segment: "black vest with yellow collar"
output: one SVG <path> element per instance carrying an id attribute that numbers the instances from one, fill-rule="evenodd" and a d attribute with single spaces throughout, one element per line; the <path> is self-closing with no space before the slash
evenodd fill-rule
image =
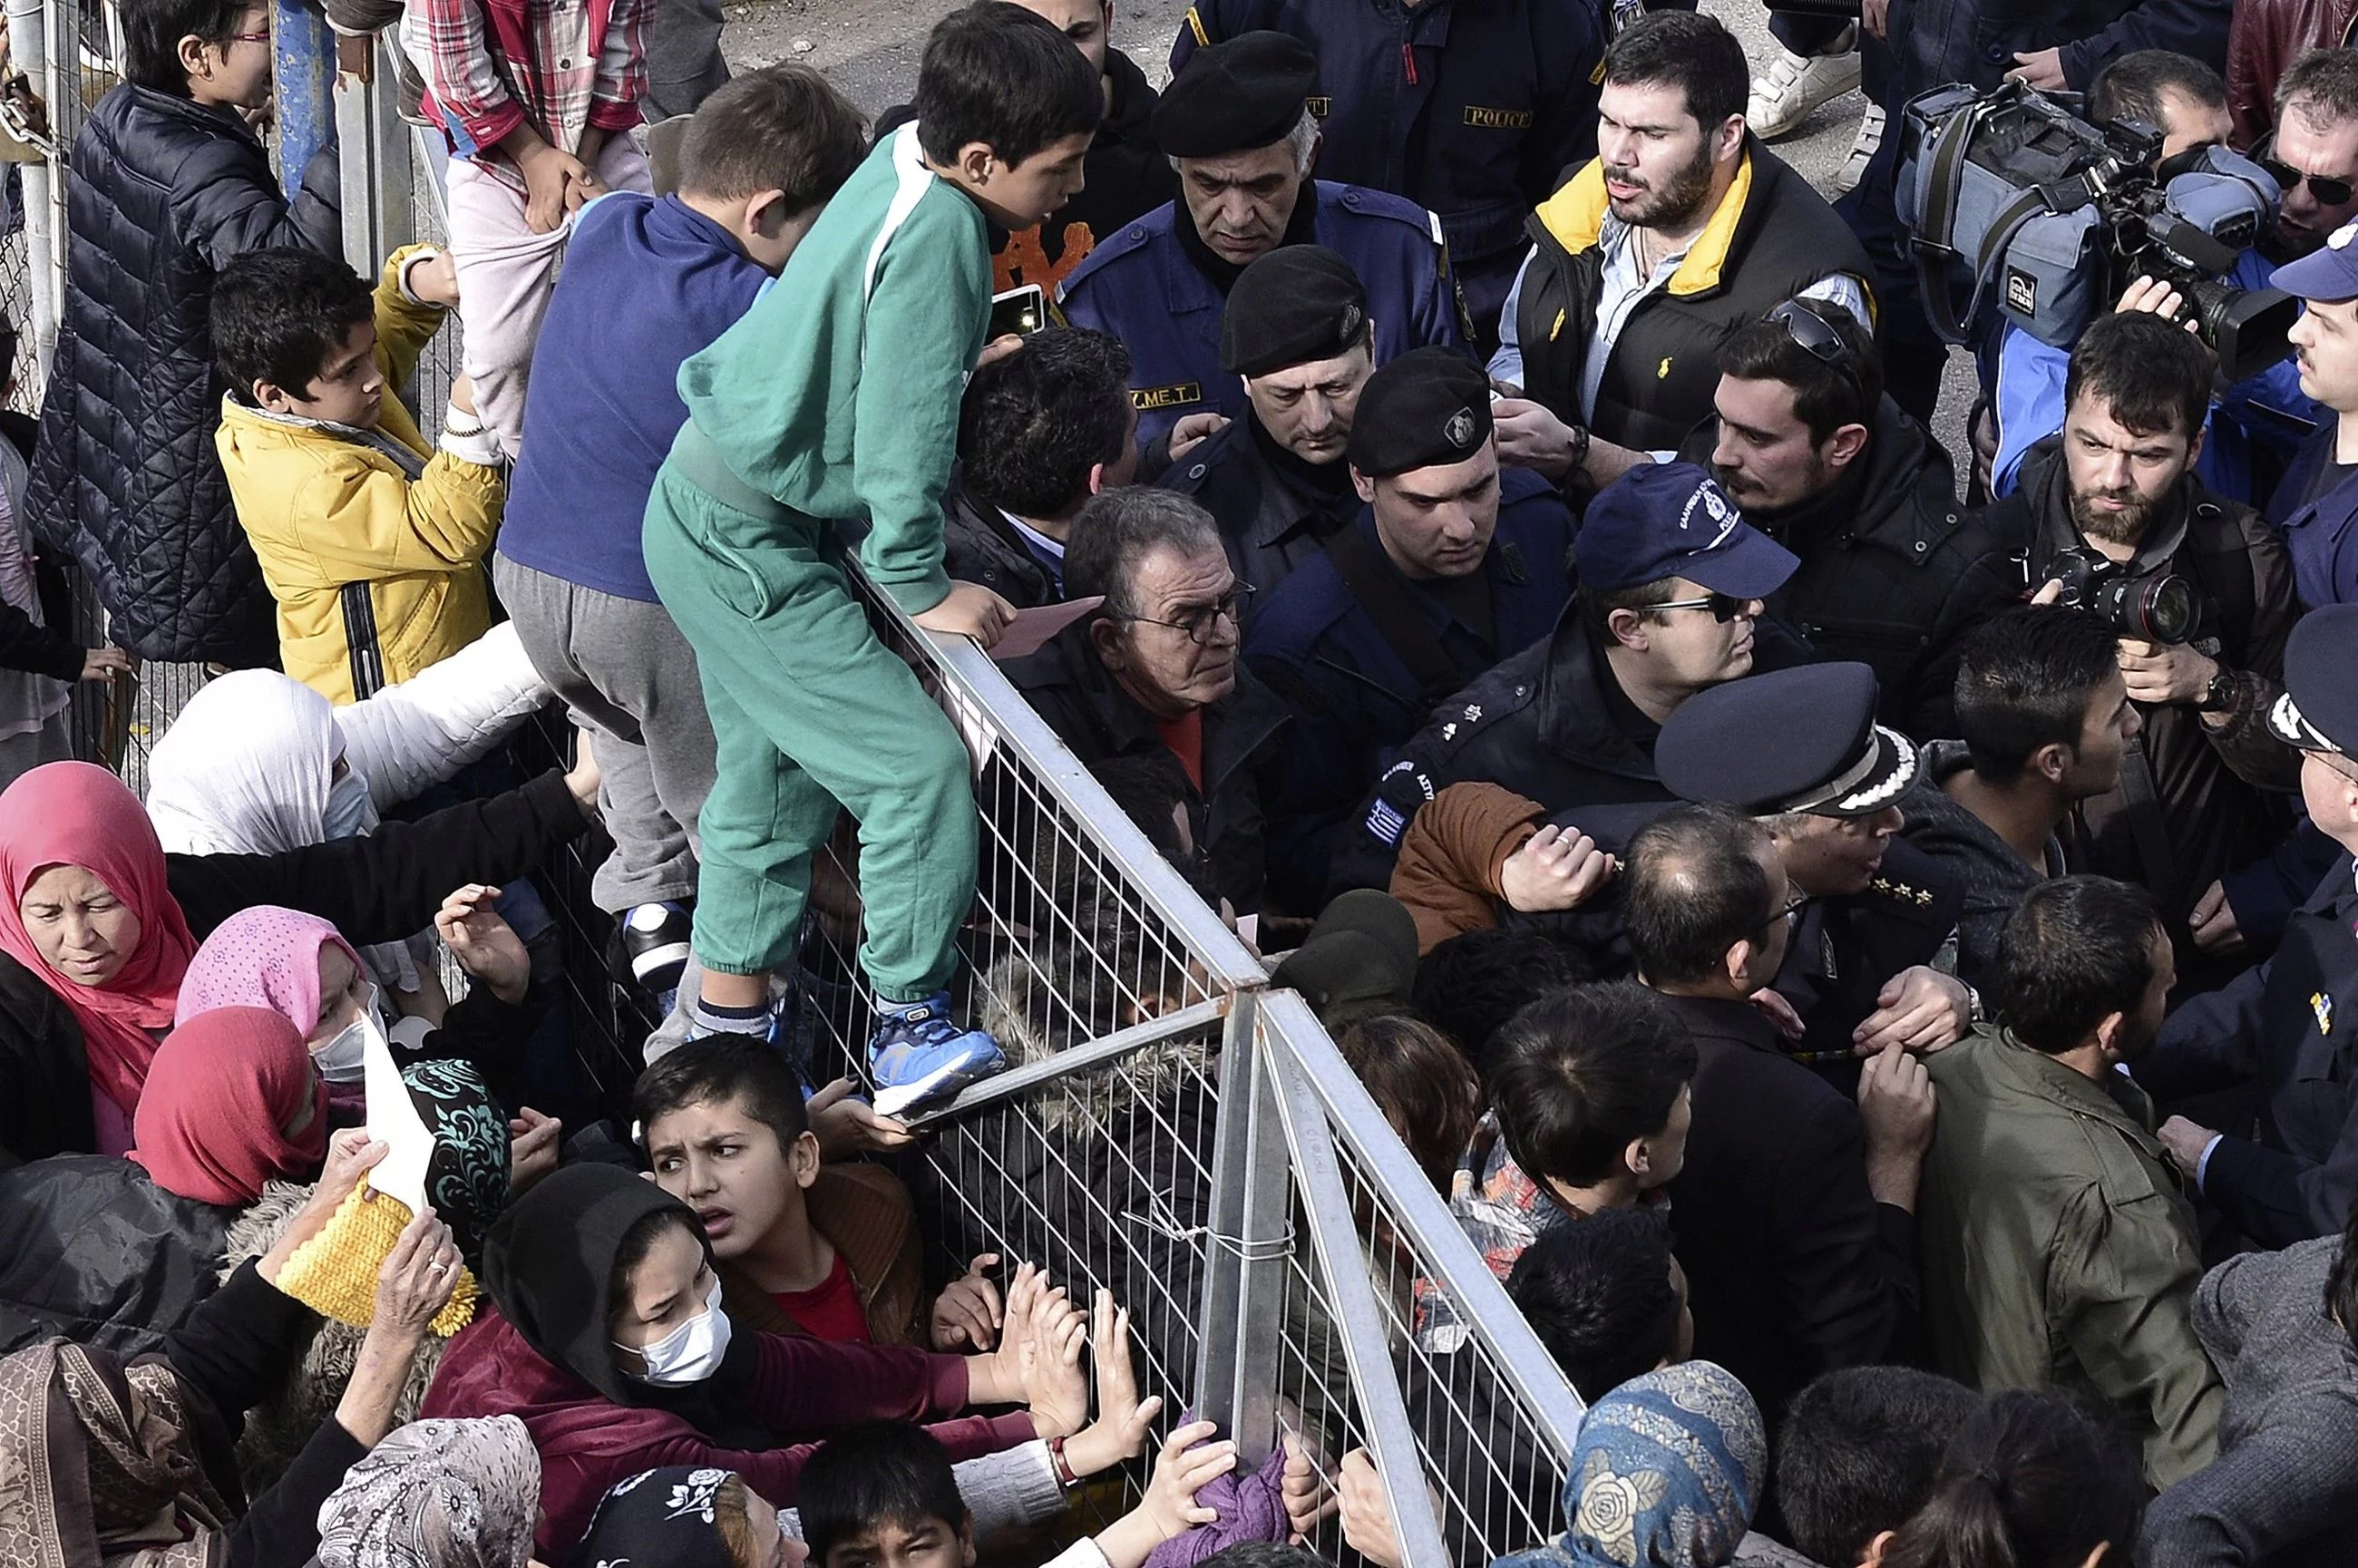
<path id="1" fill-rule="evenodd" d="M 1699 421 L 1714 413 L 1717 349 L 1736 330 L 1830 274 L 1849 273 L 1866 286 L 1868 260 L 1852 231 L 1797 173 L 1747 135 L 1745 157 L 1735 181 L 1666 287 L 1640 302 L 1623 327 L 1600 382 L 1591 429 L 1599 439 L 1641 450 L 1674 449 Z M 1600 239 L 1607 206 L 1601 165 L 1592 160 L 1536 211 L 1527 226 L 1536 248 L 1523 282 L 1517 318 L 1527 393 L 1568 423 L 1581 424 L 1579 394 L 1606 260 Z"/>

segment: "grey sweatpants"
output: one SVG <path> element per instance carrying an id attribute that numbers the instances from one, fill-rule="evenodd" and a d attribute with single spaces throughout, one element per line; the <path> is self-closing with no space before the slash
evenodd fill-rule
<path id="1" fill-rule="evenodd" d="M 536 671 L 592 731 L 593 752 L 603 776 L 600 808 L 616 849 L 593 877 L 592 896 L 600 908 L 616 914 L 643 903 L 693 899 L 698 883 L 697 819 L 715 778 L 715 742 L 694 653 L 662 604 L 611 595 L 546 574 L 495 553 L 492 572 L 498 593 Z"/>

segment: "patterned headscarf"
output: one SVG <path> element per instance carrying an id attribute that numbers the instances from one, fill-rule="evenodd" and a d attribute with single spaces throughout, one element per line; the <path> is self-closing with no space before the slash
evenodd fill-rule
<path id="1" fill-rule="evenodd" d="M 720 1488 L 736 1473 L 722 1468 L 675 1466 L 644 1471 L 614 1485 L 600 1502 L 588 1530 L 568 1562 L 570 1568 L 733 1568 L 736 1559 L 717 1527 L 715 1504 Z"/>
<path id="2" fill-rule="evenodd" d="M 1501 1559 L 1493 1568 L 1718 1568 L 1731 1562 L 1749 1524 L 1766 1476 L 1768 1444 L 1756 1403 L 1737 1379 L 1711 1362 L 1693 1361 L 1647 1373 L 1617 1388 L 1589 1409 L 1575 1441 L 1563 1500 L 1569 1528 L 1555 1544 Z"/>
<path id="3" fill-rule="evenodd" d="M 225 1006 L 264 1007 L 280 1012 L 308 1039 L 318 1030 L 322 1002 L 319 954 L 332 944 L 358 967 L 359 957 L 329 920 L 279 906 L 257 905 L 240 911 L 216 927 L 199 946 L 180 984 L 177 1011 L 179 1023 L 204 1011 Z"/>
<path id="4" fill-rule="evenodd" d="M 523 1421 L 511 1414 L 482 1419 L 418 1421 L 395 1431 L 353 1465 L 319 1511 L 319 1568 L 525 1568 L 531 1560 L 542 1468 Z"/>
<path id="5" fill-rule="evenodd" d="M 471 1260 L 480 1260 L 482 1238 L 506 1202 L 511 1174 L 511 1137 L 506 1115 L 476 1066 L 462 1060 L 432 1060 L 409 1065 L 401 1075 L 411 1101 L 436 1145 L 427 1168 L 426 1195 L 438 1217 L 451 1229 L 462 1253 Z"/>

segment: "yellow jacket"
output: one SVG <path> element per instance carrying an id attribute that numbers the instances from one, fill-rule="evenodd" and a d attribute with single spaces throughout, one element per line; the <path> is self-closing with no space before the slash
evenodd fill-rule
<path id="1" fill-rule="evenodd" d="M 400 288 L 401 268 L 417 247 L 406 247 L 389 259 L 375 294 L 376 360 L 388 383 L 376 431 L 426 461 L 416 481 L 393 457 L 323 427 L 290 423 L 226 396 L 216 442 L 238 514 L 275 600 L 285 672 L 341 705 L 403 680 L 479 638 L 491 625 L 485 565 L 505 503 L 501 471 L 433 449 L 394 393 L 408 384 L 425 345 L 443 323 L 443 309 L 410 300 Z"/>

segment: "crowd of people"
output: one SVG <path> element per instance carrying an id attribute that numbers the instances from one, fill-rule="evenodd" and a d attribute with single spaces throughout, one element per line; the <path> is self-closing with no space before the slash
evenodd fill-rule
<path id="1" fill-rule="evenodd" d="M 122 0 L 119 53 L 70 149 L 63 313 L 38 417 L 0 430 L 0 1565 L 251 1568 L 1317 1568 L 1311 1541 L 1403 1568 L 1402 1478 L 1352 1443 L 1348 1390 L 1289 1390 L 1265 1464 L 1140 1380 L 1208 1334 L 1201 1252 L 1161 1244 L 1149 1301 L 1097 1289 L 1144 1244 L 1081 1225 L 1018 1259 L 952 1186 L 967 1087 L 1164 1009 L 1151 984 L 1109 998 L 1087 975 L 1148 968 L 1090 871 L 1023 865 L 1038 824 L 984 819 L 968 742 L 878 624 L 972 640 L 1137 833 L 1303 997 L 1585 1408 L 1563 1470 L 1484 1378 L 1465 1307 L 1364 1215 L 1412 1422 L 1433 1440 L 1442 1543 L 1460 1566 L 2067 1568 L 2342 1563 L 2358 1545 L 2358 62 L 2346 6 L 2219 0 L 1866 0 L 1855 21 L 1778 13 L 1759 70 L 1719 18 L 1631 0 L 1199 0 L 1180 20 L 1164 87 L 1111 44 L 1111 0 L 974 0 L 931 28 L 911 103 L 870 119 L 807 66 L 729 72 L 714 0 L 329 0 L 329 21 L 401 60 L 405 108 L 448 143 L 448 239 L 348 265 L 333 146 L 283 185 L 267 150 L 274 7 L 258 0 Z M 2226 370 L 2191 285 L 2138 275 L 2069 342 L 2007 304 L 1963 323 L 1977 386 L 1956 450 L 1938 438 L 1937 263 L 1900 220 L 1911 101 L 2012 79 L 2151 151 L 2159 182 L 2230 159 L 2274 195 L 2226 280 L 2298 302 L 2287 356 Z M 1167 1104 L 1217 1047 L 1175 1040 L 1071 1083 L 1020 1178 L 1040 1214 L 1184 1209 L 1219 1107 Z M 555 1018 L 568 957 L 534 875 L 583 840 L 614 973 L 656 1020 L 628 1086 L 587 1084 Z M 145 659 L 213 666 L 152 752 L 144 798 L 70 750 L 71 683 L 118 680 Z M 850 929 L 874 1029 L 842 1078 L 808 1059 L 814 951 Z M 1833 203 L 1767 145 L 1862 81 L 1872 101 Z M 568 764 L 524 778 L 506 739 L 560 705 L 579 732 Z M 428 342 L 456 316 L 463 365 L 439 410 L 404 400 Z M 1055 932 L 975 919 L 1012 878 L 1058 908 Z M 1121 1471 L 1136 1505 L 1081 1537 L 1068 1505 Z M 107 646 L 73 635 L 68 572 L 106 608 Z M 1552 1539 L 1494 1540 L 1500 1519 L 1559 1518 Z"/>

